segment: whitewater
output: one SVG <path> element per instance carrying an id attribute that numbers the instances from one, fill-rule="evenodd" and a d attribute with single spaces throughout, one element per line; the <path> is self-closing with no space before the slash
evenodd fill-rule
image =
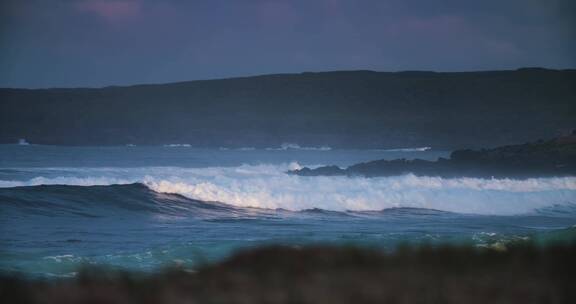
<path id="1" fill-rule="evenodd" d="M 576 203 L 576 177 L 536 178 L 521 180 L 499 179 L 422 177 L 409 174 L 400 176 L 372 178 L 335 176 L 305 177 L 286 174 L 287 170 L 293 170 L 302 167 L 297 163 L 271 165 L 242 165 L 234 167 L 184 168 L 174 167 L 116 168 L 71 168 L 13 169 L 37 176 L 24 181 L 0 180 L 0 187 L 10 187 L 48 185 L 67 185 L 86 186 L 142 183 L 157 192 L 179 194 L 195 200 L 224 203 L 239 207 L 250 207 L 299 211 L 309 209 L 320 209 L 334 211 L 374 211 L 392 208 L 421 208 L 462 213 L 508 215 L 529 213 L 541 208 L 557 205 L 568 205 Z"/>
<path id="2" fill-rule="evenodd" d="M 521 179 L 444 178 L 409 174 L 376 178 L 333 176 L 308 177 L 286 174 L 288 170 L 334 164 L 342 167 L 377 159 L 419 158 L 430 160 L 448 156 L 449 152 L 425 148 L 366 150 L 348 150 L 290 145 L 266 149 L 201 149 L 183 145 L 151 147 L 130 146 L 116 147 L 65 147 L 30 145 L 0 145 L 0 272 L 19 273 L 26 276 L 57 277 L 74 275 L 83 264 L 103 265 L 151 272 L 175 264 L 190 267 L 209 261 L 218 261 L 243 248 L 273 244 L 296 246 L 315 244 L 342 244 L 394 250 L 399 244 L 460 244 L 501 247 L 518 241 L 532 241 L 544 244 L 552 240 L 573 240 L 576 236 L 576 177 L 554 177 Z"/>

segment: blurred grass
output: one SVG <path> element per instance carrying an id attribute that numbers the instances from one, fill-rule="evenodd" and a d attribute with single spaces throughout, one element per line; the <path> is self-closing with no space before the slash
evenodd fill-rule
<path id="1" fill-rule="evenodd" d="M 0 278 L 0 303 L 265 303 L 528 303 L 576 303 L 576 244 L 539 247 L 528 244 L 518 244 L 502 250 L 467 247 L 415 247 L 403 246 L 393 253 L 354 247 L 332 247 L 324 246 L 299 248 L 274 246 L 239 252 L 221 263 L 205 265 L 194 271 L 173 267 L 154 274 L 145 274 L 98 268 L 83 268 L 75 278 L 52 280 L 31 280 L 14 276 Z"/>

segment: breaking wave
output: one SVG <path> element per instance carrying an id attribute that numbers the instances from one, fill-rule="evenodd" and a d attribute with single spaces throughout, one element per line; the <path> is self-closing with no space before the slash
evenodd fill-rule
<path id="1" fill-rule="evenodd" d="M 50 168 L 43 170 L 44 175 L 21 181 L 0 181 L 0 187 L 8 187 L 46 185 L 73 185 L 82 186 L 142 183 L 155 192 L 178 194 L 194 200 L 220 202 L 239 207 L 249 207 L 294 210 L 320 209 L 334 211 L 357 211 L 380 210 L 391 208 L 420 208 L 462 213 L 502 215 L 527 214 L 546 207 L 576 204 L 576 177 L 536 178 L 522 180 L 502 179 L 421 177 L 413 175 L 373 178 L 335 176 L 331 177 L 307 177 L 284 174 L 287 170 L 300 168 L 297 163 L 279 165 L 246 165 L 234 167 L 188 168 L 166 167 L 128 168 Z"/>

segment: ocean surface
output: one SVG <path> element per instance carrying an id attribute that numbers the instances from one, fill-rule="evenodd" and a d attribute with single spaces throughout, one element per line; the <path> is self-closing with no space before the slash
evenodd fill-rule
<path id="1" fill-rule="evenodd" d="M 337 165 L 344 167 L 355 163 L 377 159 L 418 158 L 431 160 L 448 156 L 449 152 L 423 148 L 388 150 L 335 150 L 325 147 L 302 147 L 290 145 L 267 149 L 198 149 L 184 144 L 155 147 L 66 147 L 31 145 L 0 145 L 0 273 L 16 273 L 33 277 L 71 277 L 84 265 L 101 265 L 143 271 L 154 271 L 166 266 L 181 265 L 189 267 L 222 259 L 237 250 L 268 244 L 298 245 L 339 244 L 373 247 L 392 250 L 403 244 L 459 244 L 500 247 L 513 242 L 533 241 L 543 246 L 556 241 L 568 241 L 576 239 L 576 178 L 495 179 L 419 177 L 412 175 L 376 178 L 348 177 L 307 177 L 288 175 L 286 171 L 304 166 Z"/>

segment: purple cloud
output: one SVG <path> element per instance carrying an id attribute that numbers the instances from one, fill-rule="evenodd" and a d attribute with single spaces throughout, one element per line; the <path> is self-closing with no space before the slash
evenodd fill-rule
<path id="1" fill-rule="evenodd" d="M 126 21 L 127 20 L 139 16 L 142 12 L 142 0 L 82 0 L 76 4 L 76 7 L 79 11 L 92 13 L 114 23 Z"/>

